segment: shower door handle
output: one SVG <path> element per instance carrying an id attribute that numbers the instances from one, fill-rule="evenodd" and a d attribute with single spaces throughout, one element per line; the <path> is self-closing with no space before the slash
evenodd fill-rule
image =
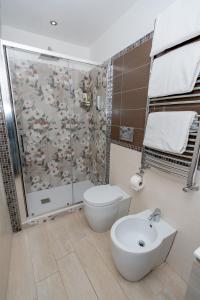
<path id="1" fill-rule="evenodd" d="M 20 134 L 21 146 L 21 147 L 23 154 L 25 153 L 24 149 L 24 145 L 23 136 L 24 135 Z"/>
<path id="2" fill-rule="evenodd" d="M 23 134 L 20 134 L 20 140 L 21 148 L 20 146 L 21 150 L 21 155 L 20 155 L 22 167 L 23 166 L 24 168 L 26 164 L 25 151 L 24 147 Z"/>

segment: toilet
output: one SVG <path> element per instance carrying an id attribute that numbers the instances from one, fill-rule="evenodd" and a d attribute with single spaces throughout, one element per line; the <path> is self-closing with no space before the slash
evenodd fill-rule
<path id="1" fill-rule="evenodd" d="M 114 222 L 118 219 L 128 214 L 131 200 L 131 196 L 126 193 L 119 187 L 115 185 L 103 185 L 95 186 L 90 188 L 86 191 L 83 196 L 84 200 L 84 213 L 89 225 L 94 231 L 99 232 L 104 232 L 109 230 Z"/>

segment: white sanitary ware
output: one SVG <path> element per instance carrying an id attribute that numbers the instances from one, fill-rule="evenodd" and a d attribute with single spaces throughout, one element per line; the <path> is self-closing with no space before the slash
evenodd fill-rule
<path id="1" fill-rule="evenodd" d="M 191 126 L 195 118 L 196 112 L 192 111 L 177 111 L 175 112 L 156 112 L 150 113 L 148 117 L 144 140 L 143 144 L 145 146 L 167 152 L 178 154 L 182 154 L 186 149 L 188 143 L 188 139 Z"/>
<path id="2" fill-rule="evenodd" d="M 134 215 L 125 216 L 114 223 L 111 230 L 112 250 L 114 261 L 118 270 L 124 278 L 130 281 L 136 281 L 142 278 L 158 265 L 165 261 L 171 247 L 177 231 L 161 219 L 159 222 L 149 221 L 148 217 L 152 214 L 152 210 L 146 210 L 142 212 Z"/>
<path id="3" fill-rule="evenodd" d="M 200 247 L 198 248 L 194 251 L 194 256 L 199 262 L 200 260 Z"/>
<path id="4" fill-rule="evenodd" d="M 99 232 L 103 232 L 109 230 L 112 225 L 117 219 L 122 217 L 128 214 L 129 209 L 130 205 L 131 197 L 123 191 L 120 187 L 116 186 L 112 186 L 108 184 L 109 185 L 101 185 L 89 188 L 83 195 L 84 199 L 84 210 L 86 218 L 90 226 L 94 231 Z"/>
<path id="5" fill-rule="evenodd" d="M 200 259 L 200 247 L 194 251 L 194 259 L 191 270 L 189 280 L 185 297 L 185 300 L 199 300 L 200 298 Z"/>
<path id="6" fill-rule="evenodd" d="M 193 90 L 195 84 L 200 71 L 200 54 L 199 50 L 200 46 L 200 41 L 198 41 L 178 48 L 163 55 L 155 59 L 154 59 L 149 82 L 148 96 L 151 98 L 160 97 L 169 95 L 180 94 L 190 92 Z"/>

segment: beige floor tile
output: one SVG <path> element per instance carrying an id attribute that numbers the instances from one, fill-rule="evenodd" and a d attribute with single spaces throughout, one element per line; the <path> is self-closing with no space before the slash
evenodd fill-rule
<path id="1" fill-rule="evenodd" d="M 154 295 L 152 291 L 153 288 L 156 287 L 156 292 L 160 291 L 161 286 L 155 286 L 161 284 L 154 278 L 152 278 L 152 282 L 149 277 L 148 283 L 152 286 L 152 290 L 147 283 L 131 283 L 126 280 L 120 275 L 115 266 L 112 258 L 111 249 L 110 232 L 102 233 L 96 233 L 92 231 L 87 238 L 91 244 L 95 247 L 97 251 L 100 255 L 108 268 L 112 273 L 115 279 L 118 283 L 126 295 L 128 299 L 133 300 L 137 300 L 141 297 L 141 300 L 153 299 Z"/>
<path id="2" fill-rule="evenodd" d="M 112 300 L 127 299 L 127 298 L 118 284 L 113 275 L 109 270 L 106 265 L 97 251 L 89 241 L 85 237 L 77 244 L 75 250 L 81 262 L 83 267 L 96 291 L 98 298 L 104 300 Z"/>
<path id="3" fill-rule="evenodd" d="M 151 291 L 151 290 L 145 287 L 142 283 L 143 282 L 130 282 L 126 280 L 120 275 L 118 275 L 118 282 L 121 287 L 129 300 L 139 300 L 137 299 L 144 300 L 154 300 L 154 295 Z"/>
<path id="4" fill-rule="evenodd" d="M 66 233 L 65 226 L 64 228 L 63 222 L 63 218 L 60 222 L 60 220 L 54 220 L 46 223 L 45 226 L 49 242 L 49 244 L 56 259 L 59 259 L 63 257 L 73 251 L 73 248 L 71 243 Z"/>
<path id="5" fill-rule="evenodd" d="M 141 282 L 141 285 L 144 286 L 145 289 L 149 290 L 152 294 L 156 295 L 162 292 L 162 290 L 164 287 L 162 283 L 154 274 L 154 272 L 149 273 Z"/>
<path id="6" fill-rule="evenodd" d="M 47 233 L 45 229 L 44 223 L 33 227 L 27 230 L 26 232 L 28 239 L 31 255 L 33 266 L 35 278 L 36 282 L 40 281 L 44 279 L 54 273 L 57 272 L 57 264 L 49 244 Z"/>
<path id="7" fill-rule="evenodd" d="M 71 243 L 73 246 L 78 242 L 84 237 L 87 236 L 88 230 L 89 229 L 85 226 L 83 226 L 80 216 L 79 212 L 75 213 L 69 214 L 67 218 L 65 218 L 65 222 L 64 227 L 65 227 L 66 235 L 68 239 Z"/>
<path id="8" fill-rule="evenodd" d="M 70 300 L 97 300 L 97 298 L 95 292 L 78 259 L 75 253 L 71 253 L 58 261 L 59 269 L 62 279 L 64 283 L 65 289 Z"/>
<path id="9" fill-rule="evenodd" d="M 37 295 L 36 290 L 34 279 L 33 269 L 27 240 L 26 236 L 23 231 L 13 235 L 12 248 L 11 255 L 10 268 L 8 288 L 7 295 L 7 300 L 36 300 Z"/>
<path id="10" fill-rule="evenodd" d="M 65 289 L 61 280 L 59 272 L 50 276 L 44 280 L 37 283 L 38 299 L 39 300 L 68 300 L 67 293 L 66 295 Z"/>
<path id="11" fill-rule="evenodd" d="M 167 265 L 169 264 L 162 264 L 162 265 L 155 269 L 153 273 L 161 282 L 162 284 L 162 288 L 165 292 L 165 294 L 169 295 L 172 299 L 181 300 L 183 300 L 185 295 L 186 289 L 186 283 Z"/>
<path id="12" fill-rule="evenodd" d="M 96 233 L 90 229 L 82 211 L 63 216 L 44 224 L 25 230 L 18 234 L 14 235 L 12 251 L 8 292 L 8 300 L 54 300 L 62 300 L 66 299 L 71 300 L 105 300 L 121 299 L 136 300 L 183 300 L 186 288 L 185 282 L 166 264 L 161 265 L 139 282 L 129 282 L 122 277 L 117 270 L 112 259 L 111 248 L 110 233 Z M 37 299 L 36 282 L 37 282 L 38 297 Z"/>
<path id="13" fill-rule="evenodd" d="M 167 294 L 163 291 L 163 292 L 158 293 L 155 297 L 155 300 L 175 300 L 175 298 L 171 298 L 171 296 Z"/>
<path id="14" fill-rule="evenodd" d="M 53 220 L 51 220 L 45 223 L 45 225 L 46 229 L 50 231 L 51 235 L 51 236 L 54 240 L 59 239 L 61 240 L 66 237 L 66 232 L 65 228 L 66 218 L 68 218 L 69 215 L 65 215 L 63 216 L 58 216 Z"/>
<path id="15" fill-rule="evenodd" d="M 114 264 L 111 251 L 111 247 L 110 234 L 109 232 L 105 233 L 97 233 L 93 231 L 92 231 L 88 237 L 89 242 L 96 248 L 98 252 L 101 256 L 104 262 L 113 274 L 118 276 L 118 273 Z"/>

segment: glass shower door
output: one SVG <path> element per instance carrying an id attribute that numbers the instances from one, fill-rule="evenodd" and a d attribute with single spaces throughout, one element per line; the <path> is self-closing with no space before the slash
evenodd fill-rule
<path id="1" fill-rule="evenodd" d="M 83 200 L 83 192 L 93 185 L 106 183 L 106 145 L 107 141 L 106 136 L 107 121 L 106 112 L 106 67 L 97 67 L 91 64 L 76 62 L 19 49 L 7 47 L 8 70 L 12 94 L 12 99 L 17 131 L 23 177 L 28 213 L 30 217 L 41 215 L 64 208 L 68 205 L 76 204 Z"/>
<path id="2" fill-rule="evenodd" d="M 73 114 L 71 123 L 72 133 L 73 165 L 73 196 L 75 202 L 83 201 L 83 195 L 86 190 L 94 185 L 106 183 L 106 142 L 106 130 L 107 126 L 106 117 L 106 101 L 107 69 L 103 67 L 98 67 L 91 65 L 81 63 L 77 64 L 70 62 L 69 67 L 69 72 L 73 82 L 74 92 L 71 101 L 73 104 Z M 96 103 L 98 99 L 100 103 Z"/>
<path id="3" fill-rule="evenodd" d="M 36 216 L 65 207 L 73 203 L 72 194 L 72 158 L 71 135 L 71 123 L 72 107 L 70 101 L 71 88 L 67 61 L 50 61 L 41 55 L 30 53 L 24 51 L 8 48 L 7 51 L 11 88 L 17 128 L 26 196 L 28 210 L 29 216 Z"/>
<path id="4" fill-rule="evenodd" d="M 74 203 L 79 203 L 77 202 L 83 201 L 83 193 L 90 187 L 94 185 L 91 181 L 91 162 L 92 160 L 90 148 L 90 143 L 91 131 L 90 129 L 91 123 L 90 123 L 92 99 L 90 92 L 90 88 L 92 84 L 92 80 L 88 75 L 90 70 L 93 66 L 88 64 L 71 62 L 69 64 L 69 71 L 71 79 L 73 83 L 73 92 L 71 95 L 71 100 L 73 112 L 71 120 L 71 136 L 73 156 L 73 195 Z"/>

